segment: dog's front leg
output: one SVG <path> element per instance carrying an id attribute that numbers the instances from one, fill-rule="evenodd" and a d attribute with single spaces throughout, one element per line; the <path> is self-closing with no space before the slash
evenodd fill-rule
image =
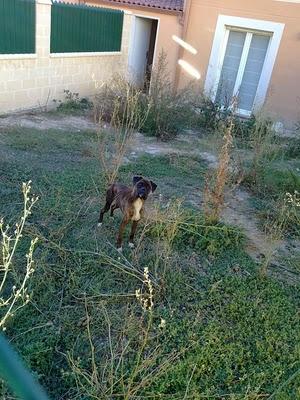
<path id="1" fill-rule="evenodd" d="M 124 230 L 126 226 L 128 223 L 128 218 L 124 218 L 122 221 L 120 226 L 119 229 L 117 240 L 117 247 L 118 251 L 122 252 L 122 246 L 123 236 Z"/>
<path id="2" fill-rule="evenodd" d="M 129 246 L 130 248 L 134 248 L 134 238 L 136 231 L 138 223 L 138 221 L 133 221 L 132 223 L 130 235 L 129 242 Z"/>

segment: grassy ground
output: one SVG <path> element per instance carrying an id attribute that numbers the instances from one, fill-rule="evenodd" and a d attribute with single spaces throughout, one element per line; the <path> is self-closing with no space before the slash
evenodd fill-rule
<path id="1" fill-rule="evenodd" d="M 21 182 L 32 179 L 34 192 L 41 197 L 26 228 L 26 234 L 14 267 L 17 271 L 22 265 L 21 252 L 27 248 L 29 236 L 39 235 L 40 241 L 35 253 L 36 267 L 30 286 L 32 301 L 16 315 L 7 328 L 7 335 L 53 399 L 220 399 L 243 400 L 270 399 L 283 400 L 300 398 L 299 353 L 299 286 L 259 277 L 259 267 L 243 250 L 243 237 L 237 229 L 223 225 L 207 227 L 198 213 L 185 205 L 176 207 L 172 205 L 162 210 L 160 221 L 143 230 L 143 240 L 137 251 L 132 252 L 127 248 L 122 257 L 115 251 L 114 242 L 120 214 L 112 221 L 107 217 L 103 229 L 97 232 L 96 223 L 100 205 L 104 197 L 104 182 L 97 156 L 97 138 L 94 132 L 74 132 L 4 129 L 0 135 L 0 215 L 11 224 L 22 207 L 20 190 Z M 207 165 L 196 157 L 142 155 L 134 161 L 122 166 L 120 179 L 130 184 L 132 174 L 144 174 L 157 183 L 158 187 L 154 201 L 159 202 L 159 192 L 166 198 L 187 196 L 189 188 L 202 187 Z M 11 399 L 3 385 L 0 391 L 2 399 Z M 149 280 L 144 277 L 144 267 L 150 270 Z"/>

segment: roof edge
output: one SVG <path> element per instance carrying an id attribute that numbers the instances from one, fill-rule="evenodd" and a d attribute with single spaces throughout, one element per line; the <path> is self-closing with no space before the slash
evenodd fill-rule
<path id="1" fill-rule="evenodd" d="M 113 5 L 121 7 L 135 8 L 139 9 L 148 10 L 154 12 L 162 13 L 164 14 L 179 15 L 183 13 L 183 10 L 169 9 L 165 8 L 155 7 L 147 5 L 135 4 L 127 3 L 126 0 L 122 1 L 122 0 L 118 1 L 102 0 L 95 0 L 97 3 L 102 4 L 100 3 Z"/>

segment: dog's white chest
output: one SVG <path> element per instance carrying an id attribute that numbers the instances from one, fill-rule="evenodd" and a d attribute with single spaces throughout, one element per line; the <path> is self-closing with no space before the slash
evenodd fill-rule
<path id="1" fill-rule="evenodd" d="M 143 204 L 143 202 L 139 197 L 138 200 L 137 198 L 133 204 L 134 212 L 132 219 L 134 221 L 139 221 L 141 217 L 141 215 L 140 215 Z"/>

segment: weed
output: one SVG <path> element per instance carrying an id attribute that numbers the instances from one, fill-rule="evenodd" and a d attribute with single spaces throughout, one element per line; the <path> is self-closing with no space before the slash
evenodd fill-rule
<path id="1" fill-rule="evenodd" d="M 279 200 L 275 207 L 277 211 L 276 217 L 273 221 L 273 226 L 271 231 L 275 231 L 275 236 L 280 238 L 283 237 L 284 233 L 291 233 L 296 237 L 300 237 L 300 204 L 299 193 L 296 189 L 293 193 L 287 192 L 283 198 Z"/>
<path id="2" fill-rule="evenodd" d="M 63 101 L 54 99 L 53 102 L 58 105 L 57 106 L 57 111 L 63 112 L 66 113 L 71 113 L 75 112 L 82 111 L 90 110 L 93 106 L 91 101 L 90 101 L 86 98 L 81 98 L 79 97 L 79 93 L 72 92 L 69 90 L 65 89 L 64 92 L 65 98 Z"/>
<path id="3" fill-rule="evenodd" d="M 217 130 L 219 126 L 220 121 L 222 117 L 222 110 L 221 106 L 217 103 L 213 101 L 208 97 L 204 95 L 202 95 L 200 102 L 199 108 L 196 112 L 197 117 L 195 119 L 194 124 L 196 128 L 200 126 L 204 128 L 208 131 L 212 131 L 213 132 Z"/>
<path id="4" fill-rule="evenodd" d="M 163 51 L 159 56 L 157 66 L 152 70 L 151 85 L 146 92 L 135 87 L 124 78 L 119 76 L 114 77 L 112 81 L 103 86 L 96 97 L 95 104 L 95 114 L 98 122 L 100 116 L 102 121 L 111 122 L 117 119 L 123 127 L 129 124 L 133 124 L 131 117 L 126 109 L 130 99 L 135 99 L 135 117 L 139 118 L 134 127 L 136 131 L 139 130 L 149 135 L 165 140 L 173 137 L 184 129 L 189 127 L 195 114 L 195 105 L 197 97 L 194 89 L 190 87 L 175 92 L 173 85 L 169 77 L 168 66 L 166 60 L 166 55 Z"/>
<path id="5" fill-rule="evenodd" d="M 285 149 L 284 152 L 284 153 L 287 158 L 298 159 L 300 158 L 300 140 L 295 138 L 296 139 L 289 139 Z"/>
<path id="6" fill-rule="evenodd" d="M 240 117 L 236 112 L 236 104 L 237 99 L 232 99 L 231 104 L 227 107 L 225 107 L 220 104 L 204 94 L 199 97 L 199 100 L 196 106 L 196 114 L 193 121 L 193 126 L 196 128 L 201 127 L 206 129 L 209 134 L 220 130 L 222 131 L 224 126 L 230 119 L 232 122 L 232 133 L 234 137 L 242 141 L 244 146 L 253 144 L 259 139 L 268 135 L 271 130 L 272 122 L 269 118 L 262 118 L 263 111 L 255 115 L 252 114 L 249 118 Z M 257 136 L 259 132 L 259 137 Z"/>
<path id="7" fill-rule="evenodd" d="M 172 83 L 169 77 L 168 65 L 166 59 L 166 54 L 163 52 L 159 55 L 156 67 L 152 71 L 149 93 L 142 96 L 140 105 L 142 114 L 149 109 L 146 119 L 141 127 L 141 131 L 149 135 L 155 136 L 163 140 L 170 139 L 186 128 L 190 127 L 195 111 L 195 106 L 196 96 L 195 91 L 192 87 L 188 87 L 175 91 Z"/>
<path id="8" fill-rule="evenodd" d="M 230 118 L 224 127 L 224 133 L 223 142 L 222 146 L 220 150 L 217 170 L 215 172 L 213 178 L 209 172 L 207 177 L 204 195 L 204 204 L 206 217 L 210 222 L 214 223 L 219 221 L 220 216 L 224 203 L 225 188 L 229 181 L 230 167 L 230 155 L 232 147 L 233 138 L 232 135 L 234 124 L 233 118 Z"/>
<path id="9" fill-rule="evenodd" d="M 7 322 L 14 314 L 28 303 L 30 298 L 27 290 L 29 281 L 34 270 L 33 252 L 37 242 L 37 238 L 31 240 L 28 252 L 26 255 L 26 264 L 25 273 L 21 273 L 14 268 L 14 259 L 23 234 L 25 223 L 32 209 L 38 198 L 34 196 L 30 198 L 31 182 L 23 183 L 22 190 L 24 201 L 23 213 L 19 222 L 16 223 L 14 233 L 10 235 L 10 227 L 4 223 L 3 219 L 0 219 L 0 231 L 2 239 L 1 246 L 1 255 L 0 270 L 1 274 L 0 291 L 0 308 L 1 312 L 0 319 L 0 328 L 5 331 Z"/>
<path id="10" fill-rule="evenodd" d="M 252 166 L 250 171 L 254 184 L 259 180 L 259 171 L 267 165 L 270 161 L 276 157 L 276 152 L 278 149 L 273 145 L 276 144 L 276 138 L 271 126 L 262 116 L 261 118 L 256 120 L 256 125 L 255 123 L 254 129 L 250 136 L 250 140 L 252 145 L 253 153 L 253 159 Z"/>

